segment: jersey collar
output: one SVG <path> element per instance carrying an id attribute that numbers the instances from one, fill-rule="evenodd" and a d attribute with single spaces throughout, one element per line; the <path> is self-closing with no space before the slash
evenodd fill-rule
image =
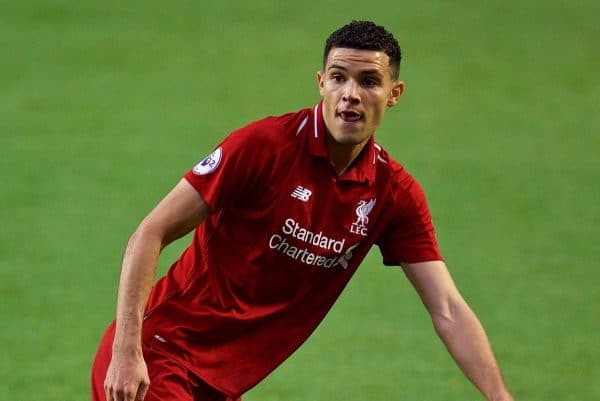
<path id="1" fill-rule="evenodd" d="M 378 150 L 372 135 L 363 149 L 357 158 L 343 175 L 337 181 L 347 181 L 361 183 L 373 182 L 375 176 Z M 311 155 L 327 159 L 331 163 L 329 159 L 329 154 L 326 141 L 327 130 L 324 122 L 322 110 L 322 101 L 313 108 L 308 122 L 310 125 L 308 139 L 308 150 Z"/>

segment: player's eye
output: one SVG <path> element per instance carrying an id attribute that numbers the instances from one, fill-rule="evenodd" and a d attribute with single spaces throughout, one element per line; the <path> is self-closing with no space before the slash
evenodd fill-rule
<path id="1" fill-rule="evenodd" d="M 371 78 L 367 78 L 363 80 L 363 85 L 367 87 L 373 87 L 378 85 L 379 84 L 378 80 Z"/>
<path id="2" fill-rule="evenodd" d="M 334 74 L 333 76 L 332 74 L 332 80 L 335 82 L 340 83 L 344 81 L 344 77 L 342 75 L 338 74 Z"/>

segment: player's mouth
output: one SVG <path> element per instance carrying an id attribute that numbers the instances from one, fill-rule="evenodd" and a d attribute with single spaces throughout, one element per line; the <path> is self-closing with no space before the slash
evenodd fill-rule
<path id="1" fill-rule="evenodd" d="M 344 122 L 351 123 L 355 123 L 362 120 L 364 116 L 360 113 L 356 111 L 352 110 L 344 110 L 336 113 L 337 117 L 341 118 Z"/>

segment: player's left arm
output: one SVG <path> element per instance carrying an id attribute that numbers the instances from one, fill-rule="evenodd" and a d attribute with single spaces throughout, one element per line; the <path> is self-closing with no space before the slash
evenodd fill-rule
<path id="1" fill-rule="evenodd" d="M 402 263 L 406 275 L 417 291 L 430 314 L 435 330 L 460 368 L 489 401 L 513 401 L 512 397 L 506 388 L 487 336 L 479 320 L 460 294 L 444 262 L 440 261 L 417 263 Z"/>

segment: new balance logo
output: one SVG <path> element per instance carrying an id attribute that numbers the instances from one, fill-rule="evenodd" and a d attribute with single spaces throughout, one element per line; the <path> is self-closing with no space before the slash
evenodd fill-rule
<path id="1" fill-rule="evenodd" d="M 307 202 L 312 194 L 312 191 L 301 186 L 297 186 L 291 194 L 291 197 L 298 199 L 304 202 Z"/>

